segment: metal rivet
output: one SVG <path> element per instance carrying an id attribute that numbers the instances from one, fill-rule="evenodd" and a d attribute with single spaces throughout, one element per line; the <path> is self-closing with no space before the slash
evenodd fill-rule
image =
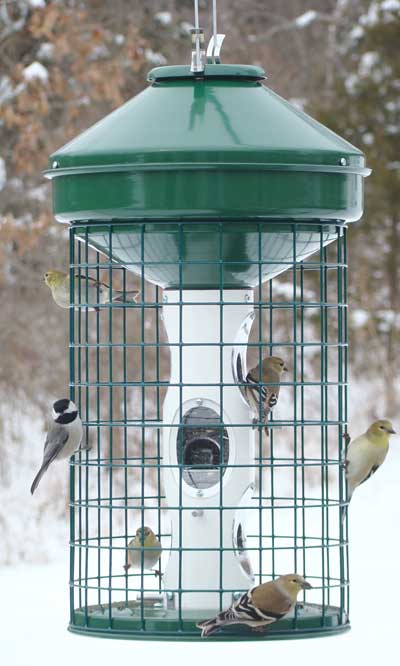
<path id="1" fill-rule="evenodd" d="M 167 303 L 168 302 L 168 298 L 166 294 L 164 294 L 162 299 L 164 303 Z"/>
<path id="2" fill-rule="evenodd" d="M 59 167 L 59 164 L 56 160 L 52 162 L 52 168 L 55 169 Z"/>
<path id="3" fill-rule="evenodd" d="M 340 164 L 341 166 L 345 166 L 347 165 L 347 161 L 346 158 L 342 157 L 340 160 Z"/>
<path id="4" fill-rule="evenodd" d="M 167 599 L 169 600 L 173 600 L 174 596 L 172 592 L 168 592 L 166 593 L 167 595 Z"/>
<path id="5" fill-rule="evenodd" d="M 196 493 L 198 497 L 203 497 L 203 492 L 200 488 Z"/>
<path id="6" fill-rule="evenodd" d="M 245 294 L 245 297 L 244 298 L 245 302 L 249 302 L 250 300 L 250 296 L 249 294 Z"/>
<path id="7" fill-rule="evenodd" d="M 196 398 L 196 404 L 200 406 L 203 404 L 203 399 L 198 398 L 197 400 Z"/>
<path id="8" fill-rule="evenodd" d="M 204 511 L 202 510 L 196 510 L 192 511 L 192 516 L 195 517 L 200 517 L 204 515 Z"/>

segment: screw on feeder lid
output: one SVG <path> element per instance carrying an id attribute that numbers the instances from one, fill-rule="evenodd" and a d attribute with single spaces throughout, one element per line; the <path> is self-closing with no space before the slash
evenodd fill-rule
<path id="1" fill-rule="evenodd" d="M 191 30 L 192 38 L 192 42 L 194 49 L 191 56 L 191 72 L 196 73 L 203 73 L 205 68 L 205 62 L 204 39 L 204 33 L 202 29 L 196 28 Z"/>
<path id="2" fill-rule="evenodd" d="M 194 73 L 200 73 L 204 72 L 205 61 L 204 40 L 204 32 L 199 26 L 199 15 L 198 0 L 194 0 L 194 8 L 195 28 L 191 30 L 192 39 L 192 43 L 194 47 L 191 58 L 191 71 Z"/>

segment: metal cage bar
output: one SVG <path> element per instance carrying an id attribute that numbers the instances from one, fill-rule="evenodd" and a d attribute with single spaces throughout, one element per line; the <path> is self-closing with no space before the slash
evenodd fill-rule
<path id="1" fill-rule="evenodd" d="M 224 608 L 227 598 L 235 599 L 247 586 L 227 586 L 226 562 L 240 558 L 257 584 L 293 570 L 309 579 L 315 588 L 300 599 L 293 614 L 273 625 L 265 637 L 239 625 L 228 628 L 212 640 L 230 640 L 299 637 L 347 629 L 349 600 L 347 528 L 339 516 L 346 499 L 343 460 L 347 413 L 347 263 L 346 230 L 342 224 L 252 222 L 251 255 L 237 254 L 234 261 L 227 258 L 235 239 L 231 225 L 218 221 L 206 224 L 207 252 L 188 257 L 188 222 L 130 222 L 73 224 L 70 233 L 70 391 L 79 408 L 87 441 L 93 446 L 70 459 L 70 630 L 95 635 L 198 640 L 200 633 L 194 624 Z M 265 356 L 281 355 L 291 370 L 281 383 L 279 400 L 268 420 L 269 437 L 264 432 L 261 398 L 254 424 L 251 418 L 225 420 L 232 390 L 239 395 L 248 380 L 231 378 L 225 360 L 235 345 L 242 350 L 249 368 L 260 364 Z M 163 551 L 157 566 L 162 576 L 145 568 L 145 548 L 140 549 L 140 567 L 128 569 L 129 544 L 137 529 L 149 525 L 162 543 Z M 235 290 L 253 290 L 254 321 L 247 344 L 227 338 L 226 317 L 243 305 Z M 193 547 L 184 528 L 190 515 L 211 520 L 216 511 L 217 539 L 199 548 Z M 188 419 L 188 390 L 216 401 L 215 416 L 206 426 L 202 412 Z M 193 355 L 215 354 L 217 366 L 211 376 L 187 379 Z M 230 502 L 229 478 L 241 473 L 254 474 L 254 482 L 240 504 Z M 190 310 L 201 313 L 217 312 L 215 334 L 201 328 L 206 324 L 199 318 L 197 339 L 188 339 L 187 324 Z M 110 294 L 119 289 L 122 297 L 101 303 L 98 286 L 96 303 L 89 302 L 88 277 L 108 284 Z M 242 461 L 236 441 L 241 433 L 254 442 L 254 458 Z M 177 312 L 177 338 L 168 340 L 162 322 L 163 314 Z M 215 552 L 215 584 L 209 585 L 202 572 L 202 559 Z M 193 552 L 198 557 L 199 581 L 187 585 L 186 563 Z M 213 504 L 209 487 L 188 486 L 188 469 L 195 479 L 213 479 L 218 502 Z M 164 417 L 167 391 L 176 391 L 176 416 L 169 420 Z M 188 606 L 187 600 L 202 594 L 216 595 L 209 608 Z M 165 584 L 165 573 L 176 552 L 178 573 L 174 585 Z M 174 500 L 167 496 L 166 473 L 177 474 L 177 493 Z M 226 541 L 226 520 L 240 511 L 241 518 L 232 531 L 232 542 Z M 157 260 L 157 250 L 162 242 L 170 244 L 173 260 Z M 178 369 L 174 380 L 170 376 L 168 351 L 175 357 Z M 136 302 L 127 296 L 133 288 L 141 289 Z M 259 371 L 259 397 L 265 384 Z M 174 437 L 176 457 L 169 456 Z M 200 298 L 206 279 L 207 297 Z M 155 283 L 154 270 L 164 278 Z M 175 513 L 177 534 L 171 529 Z M 199 281 L 198 293 L 193 288 L 194 279 Z M 174 285 L 162 291 L 167 281 Z"/>

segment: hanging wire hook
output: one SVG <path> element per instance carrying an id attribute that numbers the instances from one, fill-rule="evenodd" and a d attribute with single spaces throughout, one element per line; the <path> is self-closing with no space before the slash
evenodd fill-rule
<path id="1" fill-rule="evenodd" d="M 204 32 L 199 26 L 199 9 L 198 0 L 194 0 L 194 21 L 195 27 L 191 30 L 193 47 L 191 61 L 191 71 L 194 73 L 203 73 L 205 68 L 206 60 L 206 56 L 204 50 Z M 213 0 L 212 5 L 212 36 L 208 45 L 207 52 L 207 62 L 216 64 L 220 62 L 220 51 L 225 35 L 217 33 L 217 0 Z"/>
<path id="2" fill-rule="evenodd" d="M 225 35 L 223 34 L 218 34 L 217 27 L 217 0 L 213 0 L 212 7 L 212 19 L 213 33 L 208 46 L 207 51 L 207 62 L 217 64 L 215 63 L 220 63 L 220 52 Z"/>

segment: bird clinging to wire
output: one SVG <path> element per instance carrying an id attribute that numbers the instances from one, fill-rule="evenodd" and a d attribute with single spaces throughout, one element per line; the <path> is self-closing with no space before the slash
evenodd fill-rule
<path id="1" fill-rule="evenodd" d="M 150 527 L 145 526 L 136 530 L 135 537 L 129 543 L 127 548 L 128 564 L 123 565 L 126 572 L 131 566 L 136 569 L 143 569 L 152 570 L 160 558 L 162 551 L 162 547 L 160 542 Z M 156 570 L 154 574 L 161 576 L 160 571 Z"/>
<path id="2" fill-rule="evenodd" d="M 51 425 L 48 432 L 44 447 L 43 462 L 31 486 L 31 494 L 33 494 L 43 475 L 54 460 L 67 459 L 71 457 L 79 448 L 82 440 L 82 423 L 75 403 L 68 399 L 60 399 L 53 403 L 53 417 L 54 421 Z"/>
<path id="3" fill-rule="evenodd" d="M 220 613 L 214 618 L 200 622 L 196 626 L 202 630 L 201 637 L 206 637 L 216 632 L 222 627 L 232 624 L 245 624 L 257 630 L 282 618 L 295 606 L 299 591 L 313 587 L 302 576 L 295 574 L 287 574 L 276 579 L 252 588 L 244 594 L 226 610 Z"/>
<path id="4" fill-rule="evenodd" d="M 135 302 L 139 292 L 138 290 L 123 291 L 111 289 L 107 284 L 96 280 L 91 277 L 83 275 L 74 275 L 74 304 L 85 303 L 95 304 L 87 309 L 91 311 L 99 309 L 96 304 L 103 305 L 116 301 L 123 302 Z M 62 308 L 70 308 L 70 276 L 66 272 L 51 270 L 44 273 L 44 282 L 51 290 L 54 301 Z"/>
<path id="5" fill-rule="evenodd" d="M 390 435 L 395 434 L 395 431 L 390 421 L 386 420 L 378 420 L 371 424 L 365 433 L 351 441 L 347 434 L 347 442 L 350 441 L 347 448 L 346 455 L 346 474 L 349 503 L 354 491 L 357 487 L 372 476 L 383 463 L 388 452 Z M 342 517 L 344 518 L 346 514 L 346 507 L 343 507 Z"/>
<path id="6" fill-rule="evenodd" d="M 246 384 L 243 388 L 244 395 L 253 413 L 253 424 L 259 422 L 266 423 L 270 412 L 276 404 L 279 396 L 281 379 L 283 372 L 288 370 L 285 363 L 281 358 L 273 356 L 263 358 L 261 366 L 261 373 L 259 364 L 250 370 L 247 375 L 245 380 Z M 268 437 L 268 429 L 266 426 L 265 431 Z"/>

